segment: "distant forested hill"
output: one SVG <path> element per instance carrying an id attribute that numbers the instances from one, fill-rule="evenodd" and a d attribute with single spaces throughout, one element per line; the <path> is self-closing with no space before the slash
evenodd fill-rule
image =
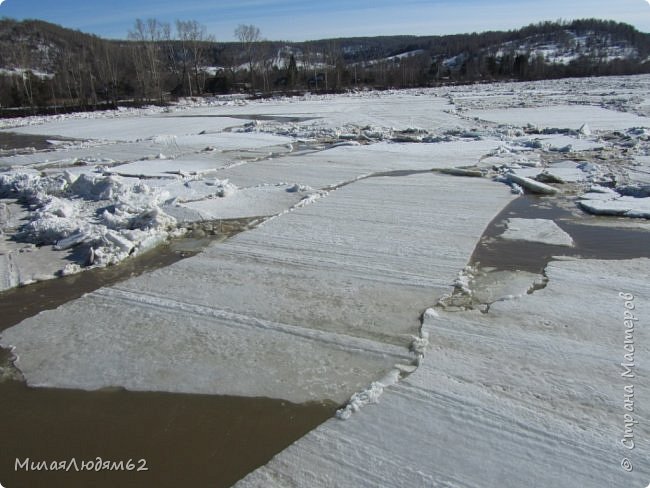
<path id="1" fill-rule="evenodd" d="M 240 32 L 240 42 L 218 42 L 197 22 L 181 22 L 171 25 L 151 19 L 135 22 L 128 40 L 107 40 L 38 20 L 18 21 L 3 18 L 0 22 L 0 103 L 1 107 L 86 106 L 123 101 L 165 101 L 172 97 L 238 91 L 268 92 L 281 91 L 328 91 L 368 87 L 374 88 L 432 86 L 443 83 L 459 83 L 496 80 L 525 80 L 579 76 L 632 74 L 650 72 L 650 36 L 626 24 L 596 19 L 539 23 L 515 30 L 439 36 L 392 36 L 331 39 L 303 42 L 266 41 L 253 25 Z"/>

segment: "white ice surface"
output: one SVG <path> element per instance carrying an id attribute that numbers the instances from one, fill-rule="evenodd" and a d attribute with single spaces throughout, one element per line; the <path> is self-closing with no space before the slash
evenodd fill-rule
<path id="1" fill-rule="evenodd" d="M 521 271 L 499 270 L 481 270 L 480 273 L 472 277 L 472 282 L 470 286 L 472 297 L 478 304 L 490 304 L 498 300 L 503 300 L 512 299 L 523 296 L 533 289 L 535 285 L 541 282 L 542 276 L 538 274 Z"/>
<path id="2" fill-rule="evenodd" d="M 641 323 L 650 311 L 650 259 L 623 261 L 553 261 L 547 268 L 548 287 L 524 298 L 494 303 L 487 314 L 473 311 L 425 315 L 424 331 L 429 333 L 429 349 L 419 369 L 397 385 L 385 389 L 378 404 L 369 406 L 345 422 L 330 419 L 238 483 L 236 487 L 325 487 L 342 486 L 369 487 L 519 487 L 596 488 L 620 486 L 645 486 L 650 478 L 650 469 L 645 461 L 650 450 L 650 403 L 641 400 L 650 398 L 649 349 L 640 345 L 650 343 L 650 331 Z M 621 378 L 625 336 L 624 303 L 618 292 L 633 293 L 636 316 L 640 319 L 633 333 L 636 349 L 634 379 Z M 634 431 L 636 446 L 631 452 L 620 444 L 625 430 L 624 385 L 635 384 Z M 631 473 L 621 469 L 621 460 L 628 457 L 635 468 Z"/>
<path id="3" fill-rule="evenodd" d="M 273 184 L 280 182 L 298 182 L 314 188 L 326 188 L 378 172 L 400 170 L 425 170 L 436 168 L 470 165 L 476 164 L 480 158 L 498 145 L 498 141 L 482 141 L 454 142 L 434 144 L 412 144 L 380 143 L 367 146 L 339 147 L 305 155 L 298 155 L 235 166 L 216 172 L 217 176 L 222 179 L 228 179 L 239 187 L 247 187 L 262 183 Z"/>
<path id="4" fill-rule="evenodd" d="M 579 163 L 572 161 L 561 161 L 550 165 L 544 170 L 549 174 L 556 177 L 565 182 L 573 183 L 586 181 L 591 177 L 597 176 L 601 173 L 601 169 L 598 164 L 591 162 L 584 163 L 586 162 Z"/>
<path id="5" fill-rule="evenodd" d="M 244 121 L 223 117 L 184 117 L 180 115 L 166 117 L 160 114 L 146 115 L 135 116 L 117 116 L 113 118 L 70 118 L 59 120 L 54 120 L 41 124 L 10 129 L 14 132 L 25 134 L 54 135 L 79 139 L 91 139 L 128 142 L 151 138 L 155 136 L 171 136 L 197 134 L 203 131 L 218 131 L 229 127 L 242 125 Z"/>
<path id="6" fill-rule="evenodd" d="M 164 177 L 170 178 L 175 175 L 192 174 L 200 175 L 218 169 L 228 163 L 221 161 L 216 157 L 199 159 L 191 156 L 191 158 L 171 159 L 155 160 L 157 159 L 138 161 L 112 167 L 110 171 L 120 175 L 129 176 Z"/>
<path id="7" fill-rule="evenodd" d="M 559 105 L 525 108 L 491 109 L 469 111 L 470 116 L 499 123 L 520 126 L 532 125 L 541 128 L 553 128 L 578 130 L 584 123 L 588 123 L 592 130 L 618 130 L 630 127 L 650 127 L 650 118 L 637 116 L 633 114 L 616 111 L 593 106 L 569 105 Z"/>
<path id="8" fill-rule="evenodd" d="M 269 155 L 274 151 L 287 149 L 282 147 L 292 142 L 290 138 L 268 134 L 246 133 L 220 133 L 185 136 L 156 136 L 136 142 L 102 141 L 90 141 L 58 147 L 54 150 L 9 156 L 0 159 L 0 166 L 34 165 L 53 168 L 68 166 L 72 164 L 98 165 L 114 163 L 127 163 L 137 161 L 145 164 L 151 160 L 160 161 L 160 155 L 169 160 L 188 158 L 192 160 L 201 159 L 220 161 L 222 166 L 226 161 L 236 159 L 236 154 L 229 154 L 230 151 L 263 151 L 261 155 Z M 47 126 L 43 130 L 51 128 Z"/>
<path id="9" fill-rule="evenodd" d="M 297 204 L 310 193 L 308 192 L 294 191 L 286 191 L 289 187 L 283 185 L 279 186 L 264 186 L 256 188 L 250 188 L 239 190 L 225 198 L 210 198 L 194 201 L 167 205 L 163 207 L 164 211 L 175 218 L 180 222 L 190 222 L 212 220 L 244 218 L 275 215 L 285 211 Z"/>
<path id="10" fill-rule="evenodd" d="M 69 253 L 51 250 L 38 249 L 33 244 L 21 243 L 11 238 L 12 234 L 28 216 L 28 212 L 24 206 L 11 199 L 2 199 L 0 203 L 0 291 L 41 280 L 54 278 L 57 272 L 70 262 L 67 259 Z"/>
<path id="11" fill-rule="evenodd" d="M 507 229 L 499 237 L 509 240 L 520 240 L 560 246 L 574 246 L 573 239 L 552 220 L 544 219 L 511 218 L 506 220 Z"/>
<path id="12" fill-rule="evenodd" d="M 62 270 L 71 265 L 75 261 L 69 259 L 70 251 L 57 251 L 51 248 L 39 249 L 28 245 L 17 243 L 4 237 L 0 241 L 0 291 L 4 291 L 14 287 L 26 285 L 39 281 L 43 281 L 56 278 Z"/>
<path id="13" fill-rule="evenodd" d="M 341 402 L 398 364 L 414 358 L 408 351 L 413 335 L 418 335 L 420 314 L 444 291 L 466 261 L 486 224 L 512 197 L 503 186 L 481 178 L 468 179 L 428 173 L 414 176 L 372 178 L 351 184 L 305 206 L 211 248 L 197 256 L 88 295 L 41 314 L 3 332 L 1 344 L 14 346 L 18 365 L 30 384 L 93 389 L 108 386 L 123 386 L 130 389 L 196 392 L 281 398 L 297 402 L 327 398 Z"/>
<path id="14" fill-rule="evenodd" d="M 297 124 L 304 127 L 314 126 L 320 128 L 340 128 L 349 123 L 357 127 L 373 126 L 394 128 L 400 130 L 416 127 L 428 130 L 438 130 L 442 128 L 469 127 L 470 124 L 447 112 L 454 108 L 446 98 L 439 97 L 430 91 L 413 90 L 409 91 L 397 91 L 377 92 L 366 94 L 349 94 L 341 96 L 309 96 L 302 98 L 290 98 L 282 100 L 263 100 L 243 106 L 228 106 L 224 107 L 195 109 L 190 114 L 201 118 L 206 115 L 230 115 L 245 116 L 252 113 L 269 116 L 314 118 Z M 245 121 L 239 120 L 240 125 Z"/>
<path id="15" fill-rule="evenodd" d="M 590 213 L 598 215 L 605 215 L 644 218 L 650 218 L 650 197 L 641 198 L 637 198 L 630 196 L 622 196 L 615 192 L 611 191 L 606 193 L 587 193 L 581 196 L 578 203 L 581 208 Z"/>
<path id="16" fill-rule="evenodd" d="M 417 330 L 420 314 L 447 289 L 467 260 L 485 224 L 511 197 L 503 187 L 482 179 L 427 175 L 361 180 L 192 259 L 90 295 L 24 322 L 3 334 L 3 344 L 14 342 L 31 384 L 95 388 L 118 384 L 130 388 L 272 396 L 297 401 L 322 398 L 344 401 L 354 391 L 368 392 L 368 399 L 377 399 L 371 383 L 396 363 L 414 358 L 406 350 Z M 507 304 L 494 304 L 487 316 L 469 313 L 442 316 L 437 323 L 429 313 L 423 334 L 431 333 L 432 346 L 420 369 L 405 382 L 383 389 L 385 394 L 347 422 L 327 423 L 246 481 L 261 486 L 525 486 L 539 479 L 539 486 L 619 486 L 649 476 L 643 464 L 630 479 L 620 471 L 618 455 L 622 391 L 611 392 L 615 369 L 605 382 L 604 357 L 615 367 L 622 353 L 622 337 L 616 336 L 614 346 L 596 343 L 611 336 L 620 308 L 615 296 L 618 289 L 637 289 L 647 310 L 648 260 L 550 265 L 550 287 Z M 56 145 L 58 150 L 0 158 L 0 165 L 33 164 L 52 172 L 71 164 L 88 164 L 88 170 L 115 162 L 139 165 L 138 174 L 157 173 L 172 159 L 191 171 L 220 168 L 200 178 L 146 179 L 147 186 L 167 192 L 194 217 L 255 213 L 294 204 L 298 194 L 285 194 L 282 184 L 326 188 L 379 171 L 441 168 L 473 165 L 500 146 L 507 148 L 482 161 L 484 169 L 500 163 L 525 166 L 555 158 L 571 143 L 571 151 L 594 151 L 604 172 L 615 171 L 624 182 L 647 181 L 649 145 L 645 127 L 649 119 L 635 116 L 650 87 L 650 76 L 638 76 L 453 86 L 410 91 L 317 96 L 206 107 L 164 114 L 152 109 L 111 119 L 99 114 L 5 121 L 0 125 L 37 124 L 24 132 L 56 136 L 61 129 L 76 138 L 99 137 L 81 146 Z M 326 144 L 337 141 L 355 146 L 262 159 L 296 138 Z M 590 136 L 538 135 L 540 147 L 525 146 L 527 125 L 576 131 L 586 123 L 593 129 Z M 246 210 L 214 197 L 214 180 L 229 178 L 241 188 L 226 198 L 240 198 Z M 519 276 L 483 298 L 523 295 L 532 276 Z M 420 140 L 427 130 L 433 140 L 453 139 L 453 143 L 375 143 L 407 129 L 407 139 Z M 248 114 L 284 116 L 254 124 L 231 116 Z M 471 118 L 489 114 L 516 127 L 498 127 Z M 560 334 L 583 331 L 584 335 L 566 342 Z M 563 167 L 563 176 L 581 176 L 575 168 Z M 641 409 L 642 425 L 648 424 L 647 401 Z M 302 123 L 287 120 L 294 116 L 315 117 Z M 603 134 L 603 130 L 621 130 L 623 135 Z M 647 442 L 637 452 L 648 452 Z"/>

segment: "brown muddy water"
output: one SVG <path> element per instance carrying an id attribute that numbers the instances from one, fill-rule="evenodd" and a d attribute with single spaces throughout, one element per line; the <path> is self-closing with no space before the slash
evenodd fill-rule
<path id="1" fill-rule="evenodd" d="M 3 420 L 0 446 L 0 485 L 10 488 L 33 487 L 183 487 L 228 487 L 333 415 L 337 406 L 331 403 L 294 404 L 274 399 L 127 391 L 123 389 L 88 391 L 45 388 L 30 388 L 17 379 L 0 380 L 0 414 Z M 0 294 L 0 331 L 44 310 L 53 308 L 93 290 L 169 264 L 196 253 L 215 240 L 208 238 L 181 240 L 115 266 L 39 283 Z M 82 469 L 82 464 L 98 458 L 103 462 L 132 462 L 134 470 L 88 471 Z M 68 463 L 69 471 L 26 471 L 26 458 L 31 463 Z M 11 356 L 9 351 L 0 349 L 0 370 L 10 370 Z M 225 226 L 236 233 L 237 226 L 231 223 Z"/>
<path id="2" fill-rule="evenodd" d="M 471 264 L 486 268 L 495 268 L 499 270 L 517 270 L 541 273 L 554 256 L 573 256 L 588 259 L 630 259 L 644 257 L 650 258 L 650 231 L 624 227 L 620 218 L 596 217 L 577 211 L 582 215 L 578 216 L 559 206 L 553 198 L 536 197 L 531 195 L 524 195 L 514 200 L 499 213 L 486 229 L 471 258 Z M 574 247 L 559 246 L 523 241 L 507 240 L 497 237 L 505 231 L 504 221 L 509 218 L 536 218 L 554 220 L 556 224 L 571 236 L 575 243 Z M 615 227 L 620 220 L 622 227 Z M 604 225 L 590 225 L 600 222 Z"/>
<path id="3" fill-rule="evenodd" d="M 50 136 L 23 134 L 12 132 L 0 131 L 0 149 L 3 150 L 20 149 L 33 148 L 37 150 L 49 149 L 53 146 L 46 141 L 53 139 L 61 140 L 61 138 Z"/>
<path id="4" fill-rule="evenodd" d="M 7 381 L 0 385 L 0 403 L 3 417 L 2 446 L 0 453 L 0 483 L 7 488 L 58 487 L 228 487 L 257 467 L 266 463 L 274 455 L 333 415 L 334 409 L 331 405 L 318 404 L 298 405 L 271 399 L 118 391 L 86 392 L 60 389 L 30 388 L 17 381 Z M 99 458 L 103 461 L 132 461 L 138 467 L 146 467 L 148 471 L 76 471 L 74 467 L 67 471 L 26 471 L 23 467 L 26 458 L 33 462 L 76 461 L 80 470 L 83 462 Z"/>
<path id="5" fill-rule="evenodd" d="M 273 121 L 281 123 L 298 123 L 313 120 L 320 119 L 323 117 L 313 116 L 306 116 L 263 114 L 195 114 L 191 115 L 175 115 L 171 117 L 184 118 L 230 118 L 246 120 L 269 121 Z"/>

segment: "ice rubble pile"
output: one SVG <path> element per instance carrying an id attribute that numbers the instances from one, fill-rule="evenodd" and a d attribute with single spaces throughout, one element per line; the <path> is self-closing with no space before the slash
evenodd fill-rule
<path id="1" fill-rule="evenodd" d="M 161 210 L 160 205 L 169 199 L 169 193 L 163 189 L 152 189 L 142 182 L 129 180 L 116 176 L 91 175 L 83 174 L 76 176 L 68 172 L 54 176 L 42 176 L 35 171 L 23 170 L 13 170 L 0 175 L 0 193 L 15 196 L 31 207 L 30 220 L 21 229 L 16 238 L 39 245 L 54 245 L 55 249 L 64 250 L 78 246 L 83 252 L 87 252 L 87 263 L 96 266 L 115 264 L 128 256 L 150 248 L 165 240 L 176 227 L 176 220 Z"/>
<path id="2" fill-rule="evenodd" d="M 417 127 L 408 127 L 400 129 L 393 127 L 366 125 L 360 125 L 349 123 L 333 127 L 326 121 L 318 121 L 307 124 L 301 123 L 288 123 L 273 121 L 262 123 L 258 121 L 253 121 L 233 130 L 233 132 L 252 132 L 265 133 L 289 137 L 300 140 L 307 139 L 325 140 L 342 145 L 353 145 L 373 143 L 384 141 L 399 143 L 434 143 L 473 140 L 483 140 L 486 135 L 491 135 L 490 131 L 479 131 L 475 129 L 470 130 L 460 127 L 442 130 L 438 133 Z"/>

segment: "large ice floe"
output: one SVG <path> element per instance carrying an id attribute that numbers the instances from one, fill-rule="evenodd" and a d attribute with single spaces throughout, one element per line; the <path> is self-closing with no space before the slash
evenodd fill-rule
<path id="1" fill-rule="evenodd" d="M 620 261 L 569 260 L 553 262 L 547 267 L 548 287 L 519 299 L 496 302 L 487 314 L 477 311 L 425 313 L 423 330 L 429 334 L 429 346 L 418 370 L 396 385 L 385 389 L 378 405 L 352 416 L 347 422 L 329 420 L 238 483 L 236 487 L 327 486 L 391 487 L 398 486 L 465 486 L 498 487 L 542 486 L 599 488 L 604 486 L 645 485 L 650 475 L 646 462 L 650 441 L 643 426 L 650 414 L 649 406 L 641 402 L 650 388 L 647 364 L 650 350 L 645 346 L 650 336 L 641 323 L 650 303 L 650 260 Z M 626 407 L 625 399 L 632 384 L 634 393 L 633 411 Z M 629 359 L 633 359 L 632 377 L 621 376 Z M 634 317 L 632 329 L 626 327 L 626 313 Z M 625 341 L 634 340 L 635 352 L 630 353 Z M 630 473 L 621 468 L 628 462 L 634 467 Z M 636 443 L 631 451 L 630 435 Z"/>
<path id="2" fill-rule="evenodd" d="M 570 105 L 559 105 L 557 106 L 548 106 L 524 108 L 489 109 L 470 111 L 470 115 L 486 120 L 520 126 L 532 126 L 545 129 L 574 129 L 583 135 L 591 135 L 591 129 L 598 130 L 616 130 L 631 127 L 647 125 L 647 119 L 633 114 L 611 110 L 594 106 Z M 586 134 L 584 129 L 586 120 L 590 129 Z"/>
<path id="3" fill-rule="evenodd" d="M 370 178 L 332 192 L 326 197 L 174 265 L 98 291 L 10 328 L 2 334 L 2 345 L 15 347 L 17 364 L 30 384 L 93 389 L 119 385 L 131 389 L 214 393 L 281 398 L 297 402 L 324 399 L 341 402 L 398 364 L 409 365 L 416 359 L 409 349 L 414 336 L 419 337 L 420 314 L 447 286 L 466 259 L 486 224 L 512 196 L 503 188 L 487 180 L 428 175 Z M 461 188 L 476 188 L 480 209 L 462 218 L 449 218 L 463 213 L 467 203 Z"/>

